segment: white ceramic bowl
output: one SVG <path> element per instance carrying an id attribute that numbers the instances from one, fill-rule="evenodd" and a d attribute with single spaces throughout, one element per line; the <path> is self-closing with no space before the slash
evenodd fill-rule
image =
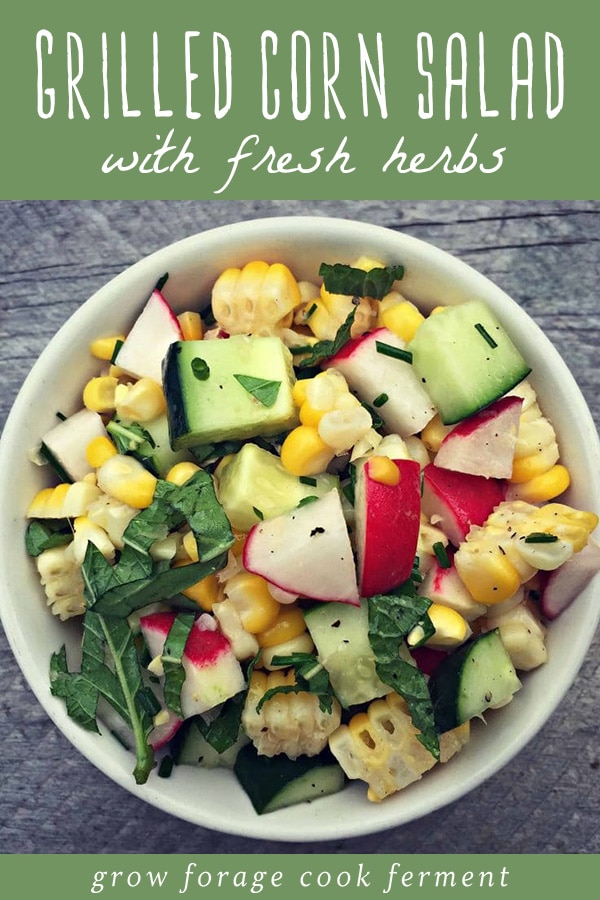
<path id="1" fill-rule="evenodd" d="M 314 279 L 321 261 L 349 263 L 363 253 L 406 268 L 402 292 L 426 309 L 479 296 L 491 306 L 532 366 L 534 383 L 544 409 L 559 433 L 562 457 L 574 478 L 566 500 L 576 506 L 600 512 L 600 449 L 596 429 L 582 395 L 561 357 L 524 311 L 494 284 L 455 258 L 423 242 L 380 227 L 357 222 L 325 218 L 293 217 L 264 219 L 226 226 L 187 238 L 147 257 L 115 278 L 84 303 L 47 346 L 25 382 L 7 422 L 0 451 L 0 610 L 4 627 L 21 669 L 43 707 L 77 750 L 122 787 L 168 813 L 215 830 L 250 837 L 292 841 L 315 841 L 357 836 L 405 824 L 463 796 L 508 763 L 546 722 L 570 687 L 585 656 L 598 622 L 600 611 L 592 584 L 548 631 L 549 663 L 524 677 L 524 687 L 509 706 L 496 712 L 488 728 L 475 728 L 471 743 L 447 765 L 436 767 L 419 782 L 381 804 L 369 804 L 362 782 L 333 796 L 303 807 L 299 816 L 297 807 L 258 817 L 230 772 L 179 767 L 169 780 L 152 775 L 145 786 L 136 786 L 132 776 L 133 758 L 112 736 L 86 733 L 67 716 L 63 701 L 49 695 L 48 660 L 66 640 L 75 642 L 75 629 L 60 623 L 46 609 L 34 566 L 24 550 L 25 510 L 33 494 L 43 486 L 45 472 L 27 461 L 27 451 L 54 422 L 55 407 L 67 414 L 79 408 L 82 386 L 97 369 L 88 354 L 88 343 L 102 331 L 117 333 L 130 325 L 156 281 L 166 271 L 170 277 L 164 293 L 178 311 L 208 299 L 212 282 L 223 268 L 257 258 L 288 263 L 299 278 Z"/>

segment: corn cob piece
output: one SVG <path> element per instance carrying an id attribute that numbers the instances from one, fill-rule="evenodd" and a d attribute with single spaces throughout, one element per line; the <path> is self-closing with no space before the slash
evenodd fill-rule
<path id="1" fill-rule="evenodd" d="M 292 670 L 285 672 L 278 670 L 268 673 L 255 669 L 251 676 L 248 693 L 242 715 L 242 726 L 260 754 L 268 757 L 284 753 L 293 760 L 302 755 L 316 756 L 326 747 L 329 737 L 339 726 L 341 719 L 341 710 L 338 702 L 334 700 L 331 714 L 320 710 L 318 697 L 307 692 L 291 693 L 278 693 L 265 702 L 257 713 L 256 708 L 266 691 L 277 686 L 295 684 L 295 678 Z"/>
<path id="2" fill-rule="evenodd" d="M 212 310 L 219 328 L 230 334 L 275 335 L 292 324 L 293 312 L 301 303 L 301 296 L 298 284 L 292 273 L 285 265 L 278 263 L 271 265 L 263 261 L 255 260 L 245 265 L 242 269 L 229 268 L 222 272 L 214 285 L 212 293 Z"/>
<path id="3" fill-rule="evenodd" d="M 596 513 L 576 510 L 564 504 L 549 503 L 539 508 L 524 501 L 516 500 L 502 502 L 488 518 L 482 527 L 473 527 L 455 554 L 454 562 L 462 580 L 475 600 L 488 606 L 502 602 L 515 594 L 521 585 L 527 581 L 539 570 L 550 571 L 556 569 L 584 547 L 599 521 Z"/>
<path id="4" fill-rule="evenodd" d="M 368 785 L 368 800 L 378 802 L 416 781 L 437 762 L 417 738 L 418 731 L 413 724 L 405 701 L 398 694 L 390 693 L 386 697 L 373 701 L 366 712 L 355 714 L 347 725 L 341 725 L 329 738 L 329 747 L 348 777 L 365 781 Z M 470 732 L 469 723 L 440 736 L 440 761 L 445 762 L 461 749 L 468 740 Z"/>

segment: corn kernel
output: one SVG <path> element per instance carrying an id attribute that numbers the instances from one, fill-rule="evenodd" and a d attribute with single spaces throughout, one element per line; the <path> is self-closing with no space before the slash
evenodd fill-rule
<path id="1" fill-rule="evenodd" d="M 89 347 L 91 355 L 100 360 L 110 361 L 113 357 L 117 343 L 125 341 L 125 335 L 118 335 L 99 338 L 91 342 Z"/>
<path id="2" fill-rule="evenodd" d="M 430 315 L 435 315 L 440 313 L 444 311 L 447 307 L 443 305 L 439 305 L 435 307 L 430 311 Z"/>
<path id="3" fill-rule="evenodd" d="M 468 543 L 461 545 L 461 551 L 455 555 L 454 560 L 458 573 L 474 600 L 488 606 L 504 601 L 515 594 L 520 587 L 521 581 L 518 573 L 514 566 L 500 550 L 483 553 L 470 553 Z"/>
<path id="4" fill-rule="evenodd" d="M 300 422 L 304 425 L 316 428 L 318 425 L 321 419 L 327 410 L 315 408 L 310 404 L 308 400 L 304 400 L 306 401 L 300 406 L 299 413 Z"/>
<path id="5" fill-rule="evenodd" d="M 98 436 L 90 441 L 87 446 L 85 452 L 86 461 L 93 468 L 98 468 L 110 457 L 117 454 L 117 449 L 113 442 L 106 436 Z"/>
<path id="6" fill-rule="evenodd" d="M 294 384 L 292 391 L 292 397 L 295 404 L 299 409 L 305 401 L 306 397 L 307 387 L 312 379 L 299 379 Z"/>
<path id="7" fill-rule="evenodd" d="M 378 259 L 365 255 L 361 255 L 356 259 L 352 265 L 353 268 L 360 269 L 366 272 L 370 272 L 372 269 L 379 268 L 385 268 L 385 263 Z"/>
<path id="8" fill-rule="evenodd" d="M 157 483 L 157 479 L 137 460 L 133 457 L 117 454 L 106 460 L 98 470 L 97 474 L 99 487 L 106 493 L 125 504 L 136 509 L 147 508 L 152 502 Z"/>
<path id="9" fill-rule="evenodd" d="M 369 458 L 368 465 L 368 475 L 371 480 L 389 486 L 394 486 L 398 484 L 400 480 L 400 471 L 392 459 L 384 456 L 374 455 Z"/>
<path id="10" fill-rule="evenodd" d="M 298 607 L 289 606 L 281 609 L 275 621 L 270 627 L 256 635 L 260 648 L 266 648 L 278 645 L 302 634 L 306 629 L 305 621 L 302 612 Z"/>
<path id="11" fill-rule="evenodd" d="M 269 592 L 266 580 L 258 575 L 243 571 L 228 580 L 225 589 L 228 600 L 234 605 L 238 613 L 243 628 L 251 634 L 257 634 L 264 632 L 274 624 L 279 615 L 280 605 Z"/>
<path id="12" fill-rule="evenodd" d="M 522 483 L 527 482 L 551 469 L 557 463 L 558 457 L 558 449 L 556 443 L 552 443 L 543 447 L 528 456 L 518 459 L 514 458 L 512 473 L 510 479 L 510 483 Z"/>
<path id="13" fill-rule="evenodd" d="M 436 414 L 427 424 L 421 432 L 421 439 L 426 448 L 432 453 L 437 453 L 442 442 L 445 437 L 452 429 L 442 423 L 441 418 Z"/>
<path id="14" fill-rule="evenodd" d="M 153 378 L 143 377 L 131 385 L 120 385 L 115 392 L 115 406 L 118 416 L 123 419 L 136 422 L 150 422 L 166 411 L 166 401 L 161 387 Z"/>
<path id="15" fill-rule="evenodd" d="M 418 310 L 416 306 L 408 301 L 404 301 L 384 310 L 381 314 L 382 325 L 404 340 L 408 342 L 414 337 L 420 325 L 424 320 L 422 313 Z"/>
<path id="16" fill-rule="evenodd" d="M 187 311 L 177 316 L 184 340 L 199 340 L 203 339 L 204 333 L 203 325 L 201 317 L 198 312 Z"/>
<path id="17" fill-rule="evenodd" d="M 165 477 L 165 480 L 176 485 L 180 486 L 186 483 L 200 468 L 199 466 L 191 462 L 185 461 L 176 464 L 170 469 Z"/>
<path id="18" fill-rule="evenodd" d="M 108 412 L 112 412 L 115 407 L 115 396 L 118 383 L 117 378 L 110 376 L 99 376 L 91 379 L 86 385 L 83 392 L 83 403 L 86 408 L 99 413 Z"/>
<path id="19" fill-rule="evenodd" d="M 211 574 L 202 579 L 189 587 L 181 591 L 184 596 L 196 603 L 206 612 L 210 612 L 214 604 L 223 599 L 223 590 L 215 574 Z"/>
<path id="20" fill-rule="evenodd" d="M 370 413 L 360 405 L 352 405 L 346 409 L 334 409 L 325 413 L 318 424 L 318 434 L 325 444 L 337 452 L 347 451 L 369 432 L 373 425 Z"/>
<path id="21" fill-rule="evenodd" d="M 187 555 L 192 562 L 197 562 L 199 559 L 197 544 L 195 536 L 190 530 L 184 536 L 182 540 L 183 547 Z"/>
<path id="22" fill-rule="evenodd" d="M 323 473 L 335 455 L 334 450 L 324 442 L 315 428 L 305 425 L 300 425 L 293 429 L 286 437 L 281 448 L 281 462 L 288 471 L 297 476 L 310 476 Z"/>
<path id="23" fill-rule="evenodd" d="M 570 486 L 570 476 L 568 470 L 560 464 L 556 464 L 549 470 L 523 483 L 512 485 L 509 491 L 510 499 L 519 499 L 533 504 L 546 502 L 559 496 Z"/>
<path id="24" fill-rule="evenodd" d="M 260 665 L 267 670 L 272 671 L 279 669 L 286 668 L 285 666 L 274 665 L 273 661 L 274 657 L 279 656 L 285 657 L 298 653 L 305 653 L 310 654 L 314 652 L 314 644 L 308 632 L 304 633 L 288 641 L 275 645 L 272 647 L 262 649 L 260 656 Z"/>
<path id="25" fill-rule="evenodd" d="M 439 648 L 454 647 L 464 642 L 469 634 L 469 627 L 467 622 L 460 613 L 455 610 L 438 603 L 432 603 L 428 610 L 429 617 L 435 629 L 435 635 L 426 642 L 428 646 Z"/>

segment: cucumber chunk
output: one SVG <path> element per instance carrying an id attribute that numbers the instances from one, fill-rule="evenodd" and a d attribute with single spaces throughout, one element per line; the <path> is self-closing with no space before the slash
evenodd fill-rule
<path id="1" fill-rule="evenodd" d="M 171 446 L 175 450 L 228 440 L 274 435 L 292 428 L 297 422 L 297 414 L 291 391 L 294 380 L 292 356 L 279 337 L 234 336 L 224 339 L 176 342 L 170 345 L 163 366 L 163 384 L 167 401 Z M 250 378 L 250 384 L 257 383 L 278 387 L 275 394 L 265 403 L 243 384 Z"/>
<path id="2" fill-rule="evenodd" d="M 454 424 L 484 408 L 510 390 L 527 376 L 531 370 L 496 317 L 482 301 L 475 300 L 450 307 L 426 319 L 420 326 L 407 348 L 412 354 L 414 369 L 434 403 L 444 424 Z"/>
<path id="3" fill-rule="evenodd" d="M 314 800 L 341 791 L 345 783 L 345 775 L 340 766 L 327 754 L 311 757 L 302 756 L 293 761 L 285 755 L 269 757 L 259 755 L 253 744 L 248 744 L 239 751 L 234 767 L 235 774 L 240 784 L 248 796 L 257 814 L 264 814 L 293 805 Z"/>
<path id="4" fill-rule="evenodd" d="M 315 484 L 305 484 L 285 469 L 278 457 L 253 443 L 248 443 L 237 453 L 227 458 L 215 471 L 218 498 L 226 513 L 233 528 L 247 533 L 260 519 L 257 509 L 266 520 L 294 509 L 307 496 L 321 497 L 339 485 L 339 477 L 323 473 L 314 478 Z"/>
<path id="5" fill-rule="evenodd" d="M 445 658 L 437 667 L 430 678 L 429 685 L 437 730 L 441 733 L 448 731 L 483 713 L 486 709 L 509 702 L 522 685 L 501 639 L 499 631 L 495 629 L 471 639 Z"/>
<path id="6" fill-rule="evenodd" d="M 241 748 L 248 743 L 247 735 L 241 734 L 237 741 L 221 753 L 211 745 L 203 735 L 192 717 L 183 724 L 174 741 L 174 760 L 177 765 L 185 765 L 203 768 L 213 768 L 218 767 L 233 768 L 237 756 Z"/>
<path id="7" fill-rule="evenodd" d="M 346 708 L 389 694 L 391 688 L 383 683 L 376 673 L 375 658 L 368 636 L 368 602 L 363 599 L 360 606 L 337 602 L 318 604 L 305 612 L 306 625 L 317 650 L 318 657 L 329 673 L 331 684 L 342 706 Z"/>

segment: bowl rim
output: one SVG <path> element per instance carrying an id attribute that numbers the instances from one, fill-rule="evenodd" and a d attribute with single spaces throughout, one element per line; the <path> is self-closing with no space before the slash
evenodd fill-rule
<path id="1" fill-rule="evenodd" d="M 560 685 L 554 685 L 546 705 L 533 710 L 525 729 L 508 740 L 502 752 L 481 765 L 467 777 L 446 788 L 440 796 L 431 791 L 416 813 L 411 804 L 377 805 L 377 815 L 360 816 L 353 822 L 346 816 L 343 821 L 306 817 L 304 827 L 298 832 L 295 824 L 283 824 L 278 813 L 265 817 L 257 816 L 251 835 L 244 817 L 233 812 L 216 824 L 200 810 L 191 811 L 182 801 L 175 803 L 161 787 L 151 783 L 137 787 L 128 772 L 114 763 L 113 754 L 106 752 L 97 735 L 85 732 L 68 717 L 62 702 L 55 703 L 40 672 L 39 664 L 27 651 L 17 617 L 18 605 L 11 601 L 6 579 L 10 558 L 8 547 L 0 545 L 0 616 L 8 642 L 27 683 L 41 705 L 54 723 L 76 749 L 104 774 L 131 793 L 165 812 L 204 828 L 258 840 L 265 839 L 286 842 L 310 842 L 349 838 L 380 832 L 418 819 L 465 796 L 505 766 L 533 738 L 554 712 L 571 687 L 590 647 L 600 618 L 600 604 L 588 604 L 585 620 L 587 628 L 578 634 Z M 36 383 L 55 355 L 57 347 L 69 336 L 76 336 L 81 323 L 98 314 L 106 298 L 144 282 L 150 292 L 156 280 L 155 275 L 167 260 L 183 259 L 201 242 L 205 253 L 228 237 L 241 241 L 246 235 L 285 233 L 292 226 L 297 237 L 308 242 L 323 228 L 335 230 L 338 238 L 350 241 L 360 236 L 374 245 L 406 247 L 425 255 L 442 269 L 449 265 L 473 287 L 480 285 L 495 296 L 499 305 L 506 305 L 516 322 L 530 332 L 550 355 L 560 377 L 578 400 L 579 423 L 591 440 L 585 449 L 596 481 L 590 487 L 591 508 L 600 508 L 600 442 L 588 405 L 569 369 L 554 346 L 524 309 L 491 280 L 455 256 L 429 242 L 383 226 L 330 216 L 291 215 L 252 219 L 227 224 L 193 234 L 144 256 L 102 285 L 62 325 L 39 356 L 20 388 L 6 421 L 0 446 L 0 485 L 9 483 L 10 466 L 18 441 L 20 423 L 35 395 Z M 0 524 L 5 516 L 0 510 Z"/>

